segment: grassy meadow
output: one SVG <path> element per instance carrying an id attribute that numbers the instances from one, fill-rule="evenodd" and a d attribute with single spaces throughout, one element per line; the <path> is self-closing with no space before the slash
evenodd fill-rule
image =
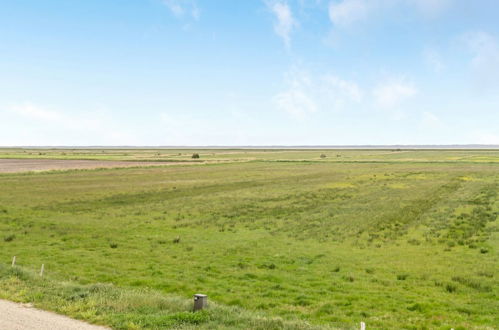
<path id="1" fill-rule="evenodd" d="M 33 173 L 0 174 L 0 298 L 34 302 L 37 306 L 117 328 L 203 327 L 208 328 L 354 328 L 363 320 L 370 329 L 499 329 L 499 150 L 224 150 L 54 150 L 1 149 L 0 158 L 33 158 L 123 160 L 179 160 L 178 165 L 141 168 L 56 171 Z M 188 313 L 192 294 L 207 293 L 214 307 L 200 314 Z M 44 262 L 46 279 L 39 279 L 33 273 Z M 200 163 L 187 166 L 193 152 L 200 153 Z M 10 260 L 15 255 L 20 269 L 10 269 Z M 123 307 L 111 303 L 122 299 Z"/>

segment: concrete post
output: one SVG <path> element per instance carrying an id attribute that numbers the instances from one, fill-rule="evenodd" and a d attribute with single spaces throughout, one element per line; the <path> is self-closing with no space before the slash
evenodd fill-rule
<path id="1" fill-rule="evenodd" d="M 195 294 L 194 297 L 194 311 L 202 310 L 203 309 L 207 307 L 208 300 L 208 296 L 203 294 Z"/>

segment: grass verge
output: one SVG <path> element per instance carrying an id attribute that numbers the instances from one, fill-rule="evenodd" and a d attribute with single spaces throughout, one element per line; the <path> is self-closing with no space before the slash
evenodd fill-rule
<path id="1" fill-rule="evenodd" d="M 220 305 L 210 302 L 209 308 L 200 312 L 192 313 L 192 301 L 175 296 L 162 294 L 146 289 L 131 289 L 118 287 L 108 284 L 100 284 L 84 285 L 68 282 L 60 282 L 50 278 L 42 277 L 22 267 L 8 267 L 0 264 L 0 298 L 25 303 L 31 303 L 38 308 L 52 311 L 95 324 L 108 326 L 114 329 L 163 329 L 167 328 L 180 329 L 309 329 L 320 329 L 302 321 L 286 321 L 280 318 L 267 316 L 238 308 Z M 321 329 L 332 329 L 321 325 Z"/>

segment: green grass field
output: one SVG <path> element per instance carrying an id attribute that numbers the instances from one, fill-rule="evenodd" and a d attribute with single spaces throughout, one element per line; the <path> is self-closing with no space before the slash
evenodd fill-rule
<path id="1" fill-rule="evenodd" d="M 240 328 L 305 328 L 309 326 L 340 328 L 353 328 L 364 320 L 370 329 L 499 329 L 499 150 L 197 150 L 39 150 L 1 149 L 0 158 L 35 158 L 122 160 L 189 160 L 193 152 L 198 152 L 206 163 L 145 168 L 60 171 L 33 173 L 0 174 L 0 257 L 4 266 L 0 270 L 0 298 L 35 302 L 38 306 L 117 328 L 179 326 L 234 328 L 241 318 Z M 103 299 L 73 293 L 90 291 L 97 283 L 113 283 L 112 290 L 123 290 L 125 296 L 148 290 L 140 299 L 148 308 L 137 306 L 109 309 Z M 192 320 L 187 301 L 196 292 L 206 293 L 217 306 Z M 38 269 L 44 263 L 48 290 L 29 271 Z M 8 266 L 14 254 L 24 271 L 11 271 Z M 151 302 L 170 299 L 159 307 L 151 307 Z M 224 160 L 219 165 L 209 160 Z"/>

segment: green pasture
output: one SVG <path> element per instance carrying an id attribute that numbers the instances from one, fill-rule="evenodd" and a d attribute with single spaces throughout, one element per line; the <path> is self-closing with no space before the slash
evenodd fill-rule
<path id="1" fill-rule="evenodd" d="M 217 161 L 310 161 L 333 162 L 357 162 L 361 161 L 374 162 L 462 162 L 485 163 L 499 163 L 499 150 L 426 150 L 404 149 L 283 149 L 136 149 L 94 149 L 59 149 L 55 148 L 51 149 L 0 148 L 0 158 L 23 159 L 76 159 L 130 161 L 194 161 L 191 156 L 197 152 L 200 156 L 200 161 L 210 162 Z"/>
<path id="2" fill-rule="evenodd" d="M 0 261 L 6 268 L 15 254 L 19 267 L 35 270 L 44 262 L 46 275 L 55 283 L 69 282 L 76 286 L 91 286 L 97 283 L 113 284 L 116 290 L 148 290 L 152 296 L 188 298 L 199 292 L 209 295 L 210 300 L 234 313 L 257 313 L 255 317 L 282 318 L 282 322 L 264 324 L 261 328 L 291 328 L 290 322 L 305 322 L 317 327 L 354 328 L 363 320 L 372 329 L 497 329 L 499 323 L 499 151 L 487 150 L 416 151 L 410 150 L 95 150 L 84 151 L 40 150 L 36 156 L 26 150 L 2 149 L 0 157 L 9 158 L 31 157 L 121 160 L 189 159 L 192 152 L 198 152 L 203 160 L 227 160 L 227 163 L 120 169 L 58 171 L 35 173 L 0 174 Z M 30 284 L 21 281 L 17 274 L 3 269 L 0 273 L 0 297 L 21 300 L 34 300 L 42 307 L 121 328 L 160 327 L 146 311 L 139 321 L 114 322 L 98 304 L 84 311 L 54 307 L 53 290 L 40 291 L 41 297 L 29 297 Z M 202 318 L 196 325 L 216 325 L 218 321 Z"/>

